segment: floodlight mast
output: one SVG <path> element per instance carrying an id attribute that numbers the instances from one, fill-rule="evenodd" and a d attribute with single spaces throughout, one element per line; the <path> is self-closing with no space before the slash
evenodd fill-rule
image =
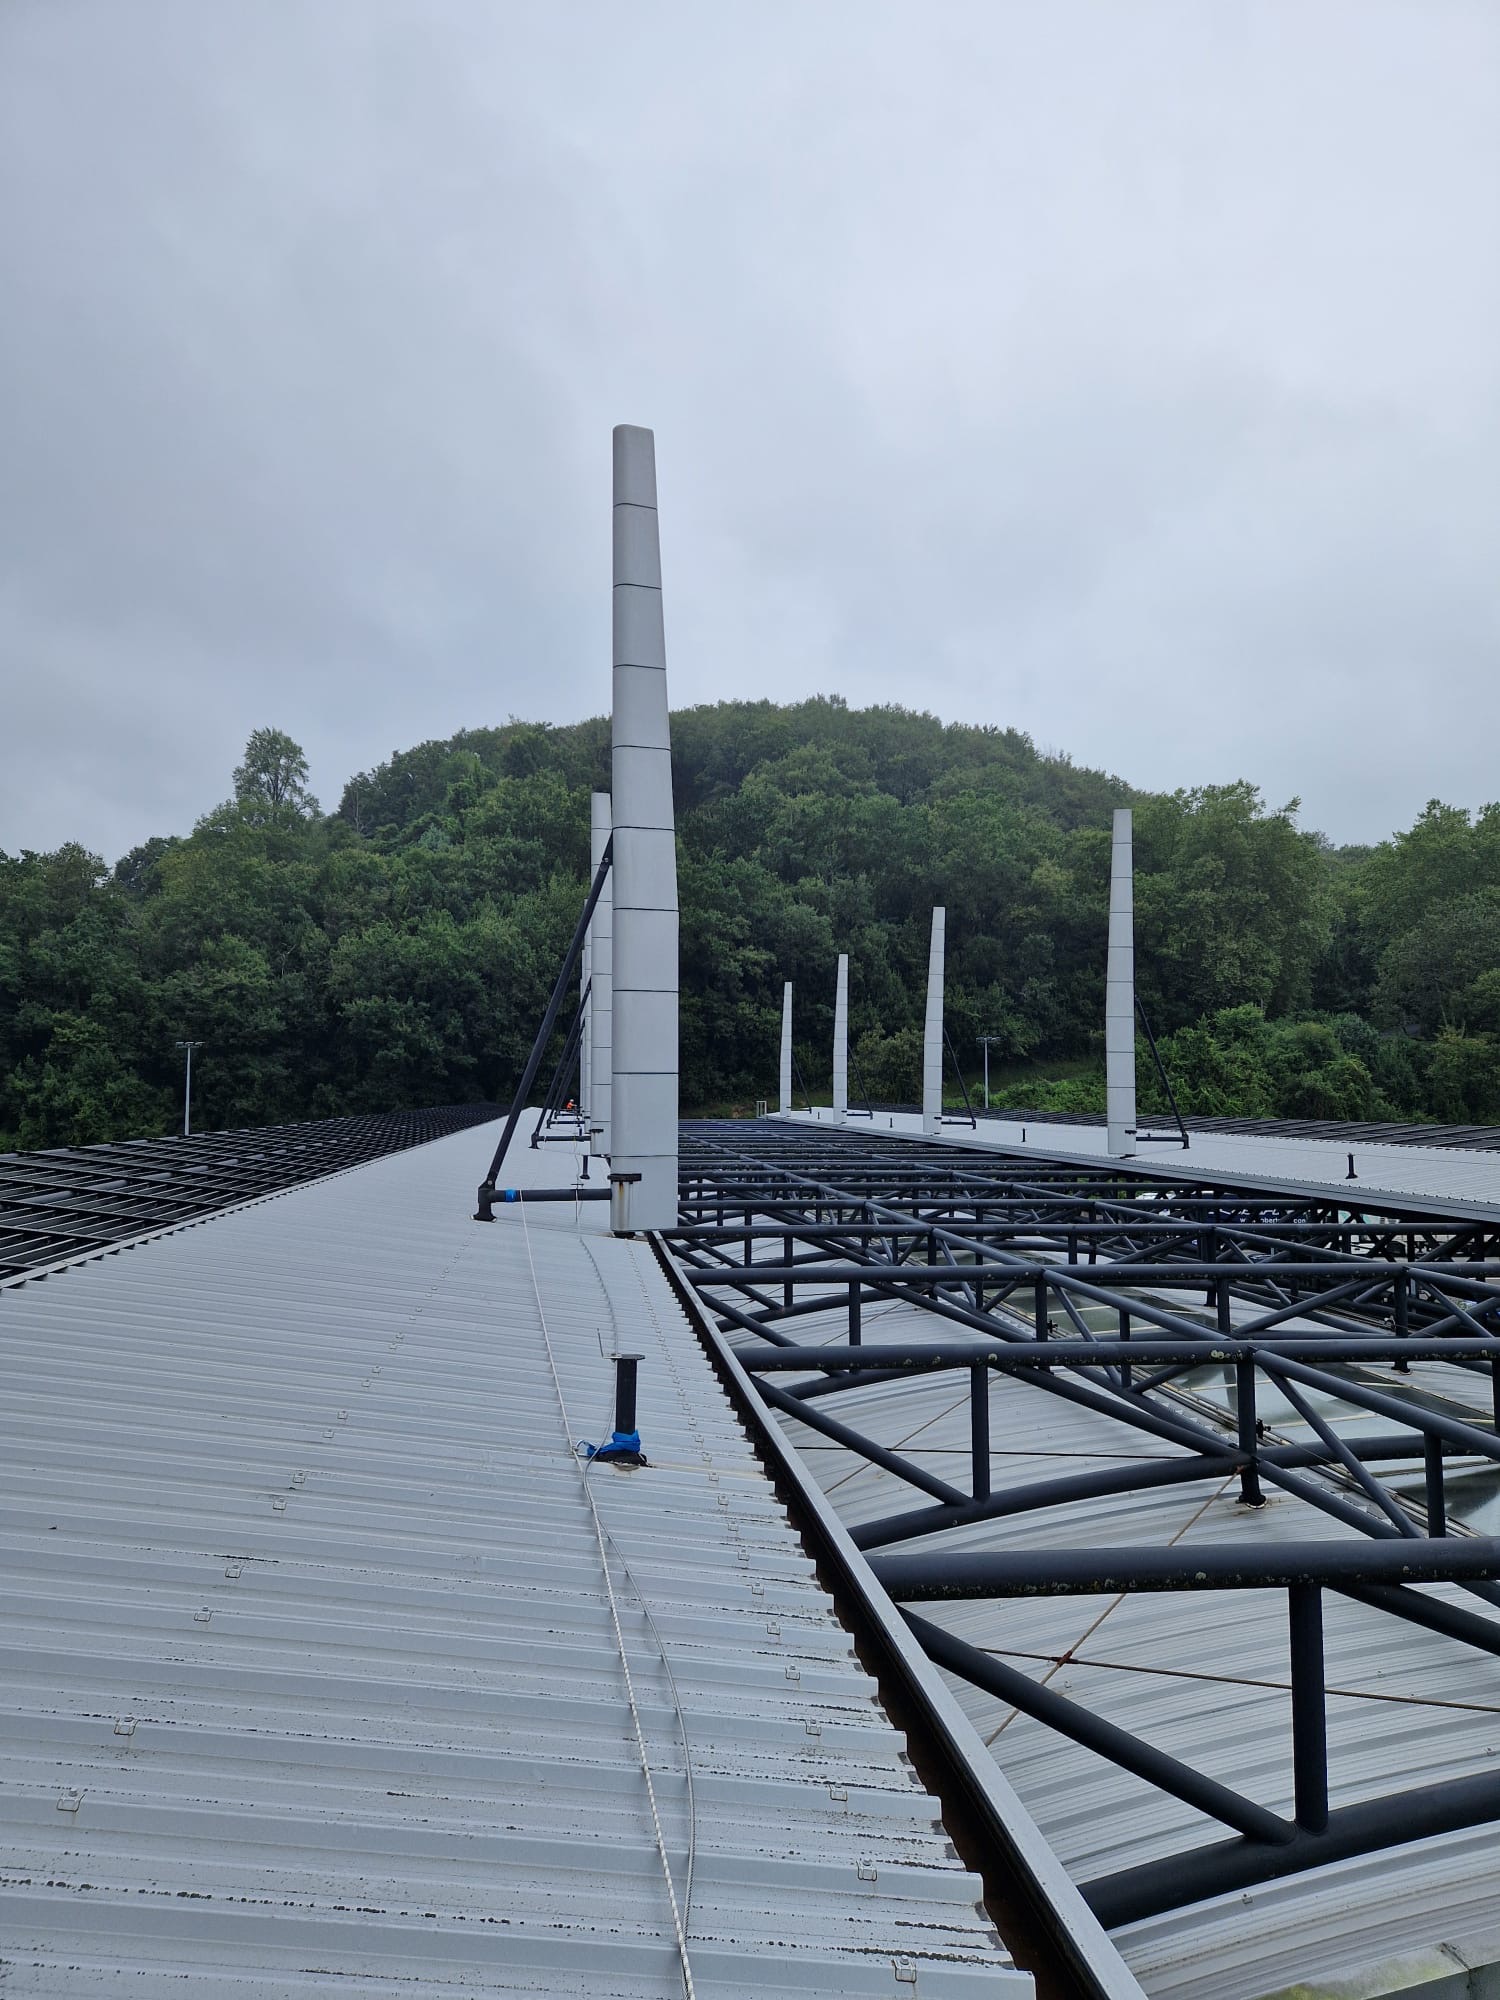
<path id="1" fill-rule="evenodd" d="M 614 430 L 612 800 L 613 822 L 613 906 L 611 1146 L 611 1225 L 617 1234 L 674 1226 L 678 1217 L 678 1050 L 679 922 L 654 444 L 651 430 L 621 425 Z"/>
<path id="2" fill-rule="evenodd" d="M 1130 808 L 1113 812 L 1106 993 L 1106 1068 L 1107 1152 L 1116 1157 L 1133 1157 L 1137 1149 L 1135 1006 L 1133 939 L 1133 820 Z"/>
<path id="3" fill-rule="evenodd" d="M 192 1062 L 193 1050 L 204 1045 L 201 1040 L 180 1040 L 175 1041 L 175 1046 L 185 1051 L 185 1085 L 182 1136 L 187 1137 L 191 1136 L 191 1106 Z"/>
<path id="4" fill-rule="evenodd" d="M 592 1153 L 604 1156 L 611 1151 L 613 929 L 612 871 L 605 876 L 589 930 L 589 1010 L 586 1043 L 588 1051 L 588 1087 L 584 1101 Z M 591 871 L 596 877 L 612 832 L 611 798 L 607 792 L 591 793 Z"/>
<path id="5" fill-rule="evenodd" d="M 848 1089 L 848 955 L 840 953 L 837 963 L 834 1026 L 832 1082 L 833 1113 L 836 1123 L 847 1122 Z"/>

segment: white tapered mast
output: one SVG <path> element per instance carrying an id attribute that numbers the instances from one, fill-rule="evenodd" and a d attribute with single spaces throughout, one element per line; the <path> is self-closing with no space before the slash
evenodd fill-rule
<path id="1" fill-rule="evenodd" d="M 633 425 L 614 430 L 612 806 L 613 812 L 613 895 L 611 1223 L 618 1232 L 670 1227 L 678 1217 L 678 1007 L 679 925 L 656 483 L 653 433 Z"/>
<path id="2" fill-rule="evenodd" d="M 837 963 L 833 1051 L 833 1113 L 836 1121 L 843 1122 L 847 1117 L 848 1081 L 848 955 L 840 954 Z"/>
<path id="3" fill-rule="evenodd" d="M 923 1051 L 922 1117 L 924 1134 L 933 1135 L 940 1130 L 942 1110 L 943 1061 L 945 906 L 935 906 L 932 915 Z"/>
<path id="4" fill-rule="evenodd" d="M 779 1076 L 779 1111 L 784 1114 L 789 1113 L 792 1107 L 792 1080 L 793 1076 L 792 1037 L 793 985 L 787 981 L 784 985 L 783 998 Z"/>
<path id="5" fill-rule="evenodd" d="M 1113 814 L 1106 993 L 1106 1060 L 1107 1148 L 1110 1156 L 1129 1157 L 1136 1152 L 1136 1066 L 1133 934 L 1133 822 L 1131 809 L 1116 809 Z"/>

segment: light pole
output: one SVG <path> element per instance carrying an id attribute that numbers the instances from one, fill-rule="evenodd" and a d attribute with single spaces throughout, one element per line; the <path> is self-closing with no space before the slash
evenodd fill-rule
<path id="1" fill-rule="evenodd" d="M 185 1087 L 183 1121 L 183 1137 L 190 1136 L 192 1058 L 194 1049 L 204 1044 L 199 1040 L 177 1040 L 175 1046 L 185 1051 Z"/>
<path id="2" fill-rule="evenodd" d="M 995 1035 L 984 1035 L 978 1038 L 983 1048 L 983 1091 L 984 1107 L 987 1111 L 990 1105 L 989 1088 L 989 1050 L 991 1043 L 1004 1039 Z"/>

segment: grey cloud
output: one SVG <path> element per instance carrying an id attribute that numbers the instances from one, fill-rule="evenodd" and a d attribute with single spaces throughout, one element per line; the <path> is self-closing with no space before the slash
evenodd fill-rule
<path id="1" fill-rule="evenodd" d="M 612 422 L 650 422 L 659 435 L 673 699 L 831 691 L 1010 725 L 1152 787 L 1249 776 L 1339 838 L 1379 838 L 1435 792 L 1474 806 L 1495 793 L 1500 254 L 1491 193 L 1500 175 L 1500 20 L 1487 5 L 963 5 L 474 8 L 462 0 L 330 0 L 316 8 L 199 0 L 15 0 L 0 16 L 0 396 L 0 659 L 9 722 L 0 754 L 0 845 L 82 838 L 112 854 L 215 803 L 249 728 L 273 721 L 307 745 L 322 796 L 396 746 L 515 712 L 565 721 L 607 703 L 607 457 Z"/>

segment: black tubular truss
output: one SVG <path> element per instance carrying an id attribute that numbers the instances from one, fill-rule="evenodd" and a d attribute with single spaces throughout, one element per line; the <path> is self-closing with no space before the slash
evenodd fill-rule
<path id="1" fill-rule="evenodd" d="M 0 1280 L 18 1278 L 268 1193 L 272 1193 L 496 1118 L 498 1105 L 475 1103 L 217 1132 L 0 1155 Z"/>
<path id="2" fill-rule="evenodd" d="M 944 1118 L 944 1123 L 964 1123 L 977 1131 L 977 1118 L 973 1107 L 965 1078 L 950 1034 L 945 1023 L 943 1027 L 944 1043 L 962 1094 L 965 1115 L 961 1121 L 956 1118 Z"/>
<path id="3" fill-rule="evenodd" d="M 797 1086 L 802 1096 L 805 1108 L 810 1112 L 813 1108 L 812 1101 L 806 1085 L 794 1047 L 792 1057 Z"/>
<path id="4" fill-rule="evenodd" d="M 1157 1135 L 1137 1129 L 1136 1143 L 1179 1143 L 1185 1151 L 1190 1148 L 1190 1137 L 1146 1013 L 1137 994 L 1135 1001 L 1136 1016 L 1143 1031 L 1157 1076 L 1170 1107 L 1177 1129 L 1176 1134 Z"/>
<path id="5" fill-rule="evenodd" d="M 851 1039 L 848 1049 L 848 1063 L 858 1091 L 862 1109 L 849 1109 L 848 1115 L 854 1117 L 863 1117 L 873 1121 L 874 1115 L 873 1105 L 857 1060 L 854 1046 Z"/>
<path id="6" fill-rule="evenodd" d="M 591 981 L 585 984 L 535 1124 L 530 1143 L 534 1149 L 554 1136 L 561 1136 L 574 1143 L 584 1134 L 579 1119 L 569 1119 L 569 1128 L 563 1135 L 551 1135 L 547 1129 L 567 1115 L 563 1108 L 569 1086 L 581 1073 L 582 1044 L 588 1018 L 588 1006 L 591 990 Z"/>
<path id="7" fill-rule="evenodd" d="M 526 1106 L 547 1049 L 551 1041 L 567 989 L 581 956 L 588 928 L 612 866 L 612 835 L 606 844 L 575 927 L 575 931 L 560 968 L 538 1032 L 516 1088 L 489 1170 L 477 1191 L 476 1221 L 492 1222 L 499 1174 Z"/>
<path id="8" fill-rule="evenodd" d="M 1418 1837 L 1500 1819 L 1500 1777 L 1485 1773 L 1330 1809 L 1322 1614 L 1330 1593 L 1500 1658 L 1500 1544 L 1454 1520 L 1451 1461 L 1500 1473 L 1500 1214 L 1316 1186 L 1266 1189 L 1106 1160 L 1060 1160 L 787 1125 L 683 1127 L 679 1224 L 667 1242 L 766 1404 L 902 1481 L 910 1503 L 849 1532 L 936 1664 L 1226 1826 L 1232 1835 L 1085 1884 L 1085 1898 L 1109 1926 Z M 911 1608 L 922 1603 L 1048 1595 L 1249 1588 L 1285 1593 L 1294 1814 L 1286 1819 L 1156 1748 Z M 1269 1488 L 1302 1504 L 1324 1538 L 1161 1549 L 1006 1547 L 1007 1521 L 1193 1481 L 1235 1484 L 1246 1509 L 1263 1507 Z M 1062 1400 L 1168 1446 L 1170 1451 L 994 1486 L 989 1422 L 996 1383 Z M 958 1484 L 860 1430 L 858 1389 L 920 1380 L 941 1371 L 966 1379 L 967 1474 Z M 995 1543 L 957 1552 L 929 1537 L 985 1524 Z M 1357 1432 L 1327 1419 L 1328 1404 L 1380 1426 Z M 1259 1413 L 1290 1409 L 1300 1429 L 1290 1437 Z"/>

